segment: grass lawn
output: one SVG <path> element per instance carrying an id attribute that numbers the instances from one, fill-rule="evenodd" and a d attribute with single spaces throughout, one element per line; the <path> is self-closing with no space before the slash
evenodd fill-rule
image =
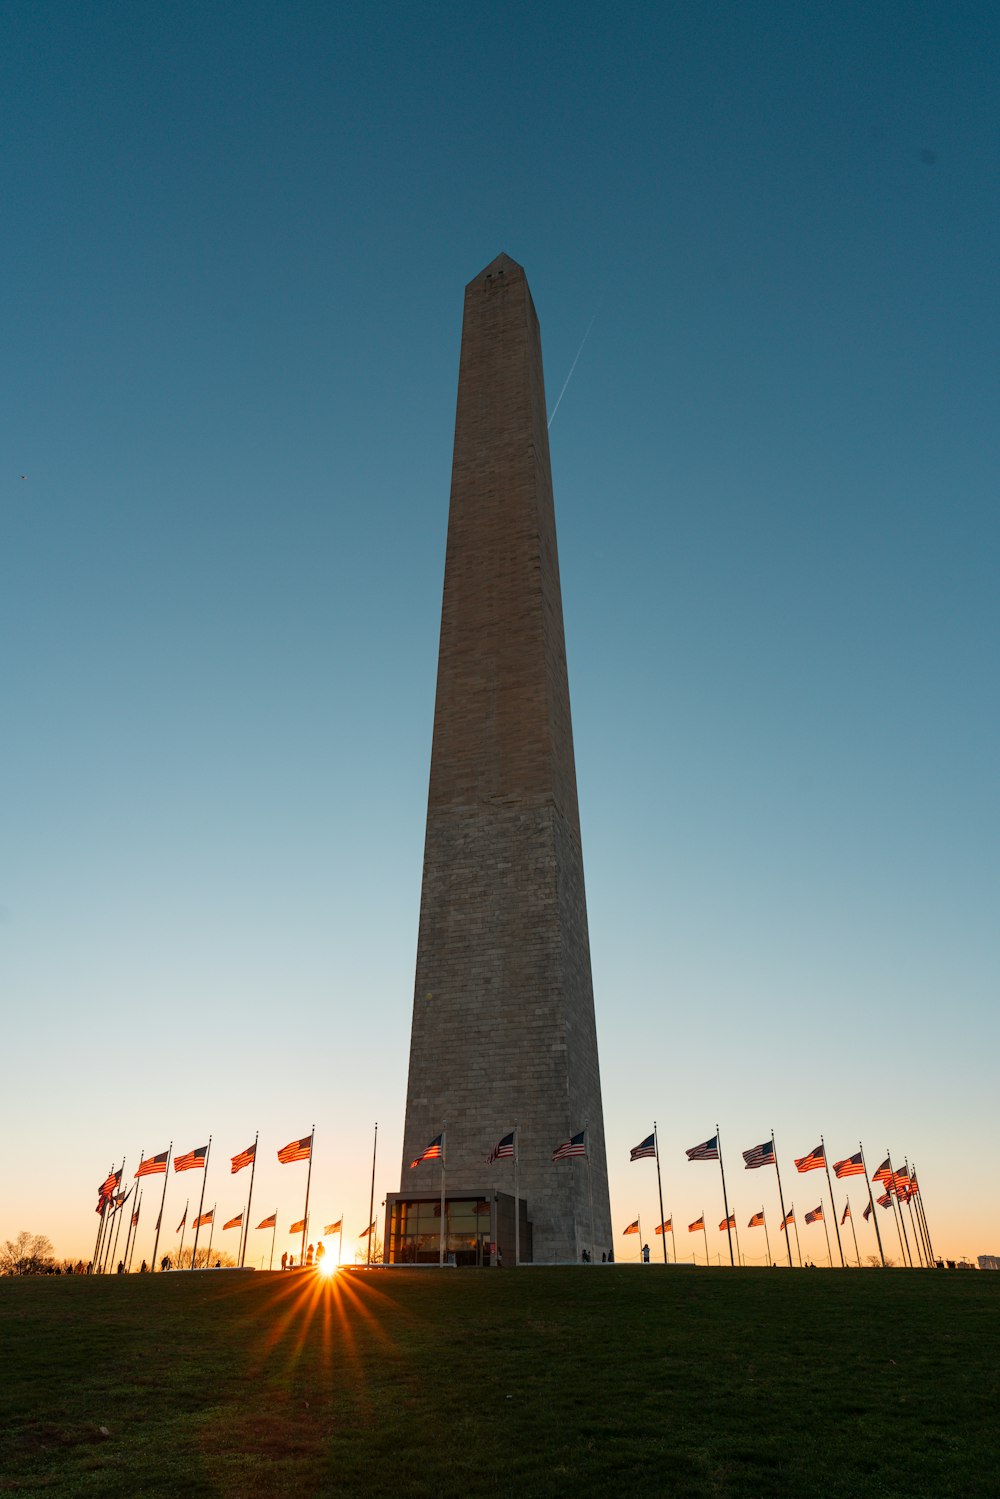
<path id="1" fill-rule="evenodd" d="M 945 1499 L 999 1496 L 1000 1276 L 987 1273 L 795 1271 L 596 1266 L 494 1271 L 343 1272 L 326 1282 L 307 1272 L 0 1279 L 0 1491 L 55 1496 L 463 1496 L 706 1496 Z"/>

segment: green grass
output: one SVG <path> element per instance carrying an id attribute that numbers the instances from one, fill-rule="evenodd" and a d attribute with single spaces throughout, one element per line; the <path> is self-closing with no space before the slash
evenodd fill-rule
<path id="1" fill-rule="evenodd" d="M 55 1496 L 436 1496 L 707 1496 L 942 1499 L 1000 1495 L 1000 1464 L 996 1444 L 1000 1276 L 986 1273 L 714 1271 L 620 1266 L 491 1271 L 352 1273 L 323 1284 L 310 1275 L 219 1274 L 0 1280 L 0 1491 Z"/>

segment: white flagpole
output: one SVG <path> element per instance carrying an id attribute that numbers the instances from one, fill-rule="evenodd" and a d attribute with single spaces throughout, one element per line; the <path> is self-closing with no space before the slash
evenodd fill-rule
<path id="1" fill-rule="evenodd" d="M 206 1155 L 203 1170 L 202 1186 L 198 1212 L 196 1219 L 195 1233 L 191 1265 L 192 1271 L 196 1269 L 196 1256 L 200 1227 L 196 1221 L 203 1215 L 203 1205 L 212 1138 L 210 1133 L 208 1144 L 206 1148 Z"/>
<path id="2" fill-rule="evenodd" d="M 588 1181 L 590 1216 L 591 1242 L 591 1263 L 594 1262 L 596 1251 L 594 1228 L 591 1153 L 589 1135 L 589 1127 L 585 1124 L 584 1133 L 584 1140 L 588 1165 Z"/>
<path id="3" fill-rule="evenodd" d="M 439 1266 L 443 1266 L 445 1262 L 445 1225 L 446 1203 L 446 1138 L 447 1120 L 444 1124 L 441 1134 L 441 1184 L 440 1207 L 439 1254 Z"/>
<path id="4" fill-rule="evenodd" d="M 666 1242 L 666 1234 L 663 1228 L 664 1219 L 663 1214 L 662 1183 L 658 1147 L 657 1123 L 654 1119 L 654 1147 L 657 1171 L 661 1232 L 663 1243 L 664 1264 L 668 1264 Z"/>
<path id="5" fill-rule="evenodd" d="M 520 1244 L 519 1225 L 520 1221 L 519 1202 L 519 1127 L 515 1123 L 514 1136 L 514 1186 L 515 1208 L 515 1268 L 520 1264 Z"/>

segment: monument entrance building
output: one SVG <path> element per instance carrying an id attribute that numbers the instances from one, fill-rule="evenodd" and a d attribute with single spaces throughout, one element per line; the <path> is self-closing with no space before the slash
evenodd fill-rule
<path id="1" fill-rule="evenodd" d="M 600 1079 L 539 328 L 524 270 L 502 254 L 466 287 L 411 1038 L 401 1189 L 387 1198 L 385 1253 L 390 1261 L 484 1260 L 483 1245 L 498 1246 L 505 1265 L 514 1264 L 516 1238 L 522 1261 L 557 1262 L 599 1257 L 612 1246 Z"/>

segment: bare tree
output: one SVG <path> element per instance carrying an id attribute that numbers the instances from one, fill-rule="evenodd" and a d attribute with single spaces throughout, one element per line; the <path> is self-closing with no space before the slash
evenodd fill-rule
<path id="1" fill-rule="evenodd" d="M 11 1275 L 21 1275 L 38 1274 L 45 1270 L 52 1259 L 54 1252 L 52 1242 L 44 1235 L 32 1234 L 27 1231 L 21 1231 L 15 1240 L 6 1240 L 0 1252 L 0 1274 Z"/>

